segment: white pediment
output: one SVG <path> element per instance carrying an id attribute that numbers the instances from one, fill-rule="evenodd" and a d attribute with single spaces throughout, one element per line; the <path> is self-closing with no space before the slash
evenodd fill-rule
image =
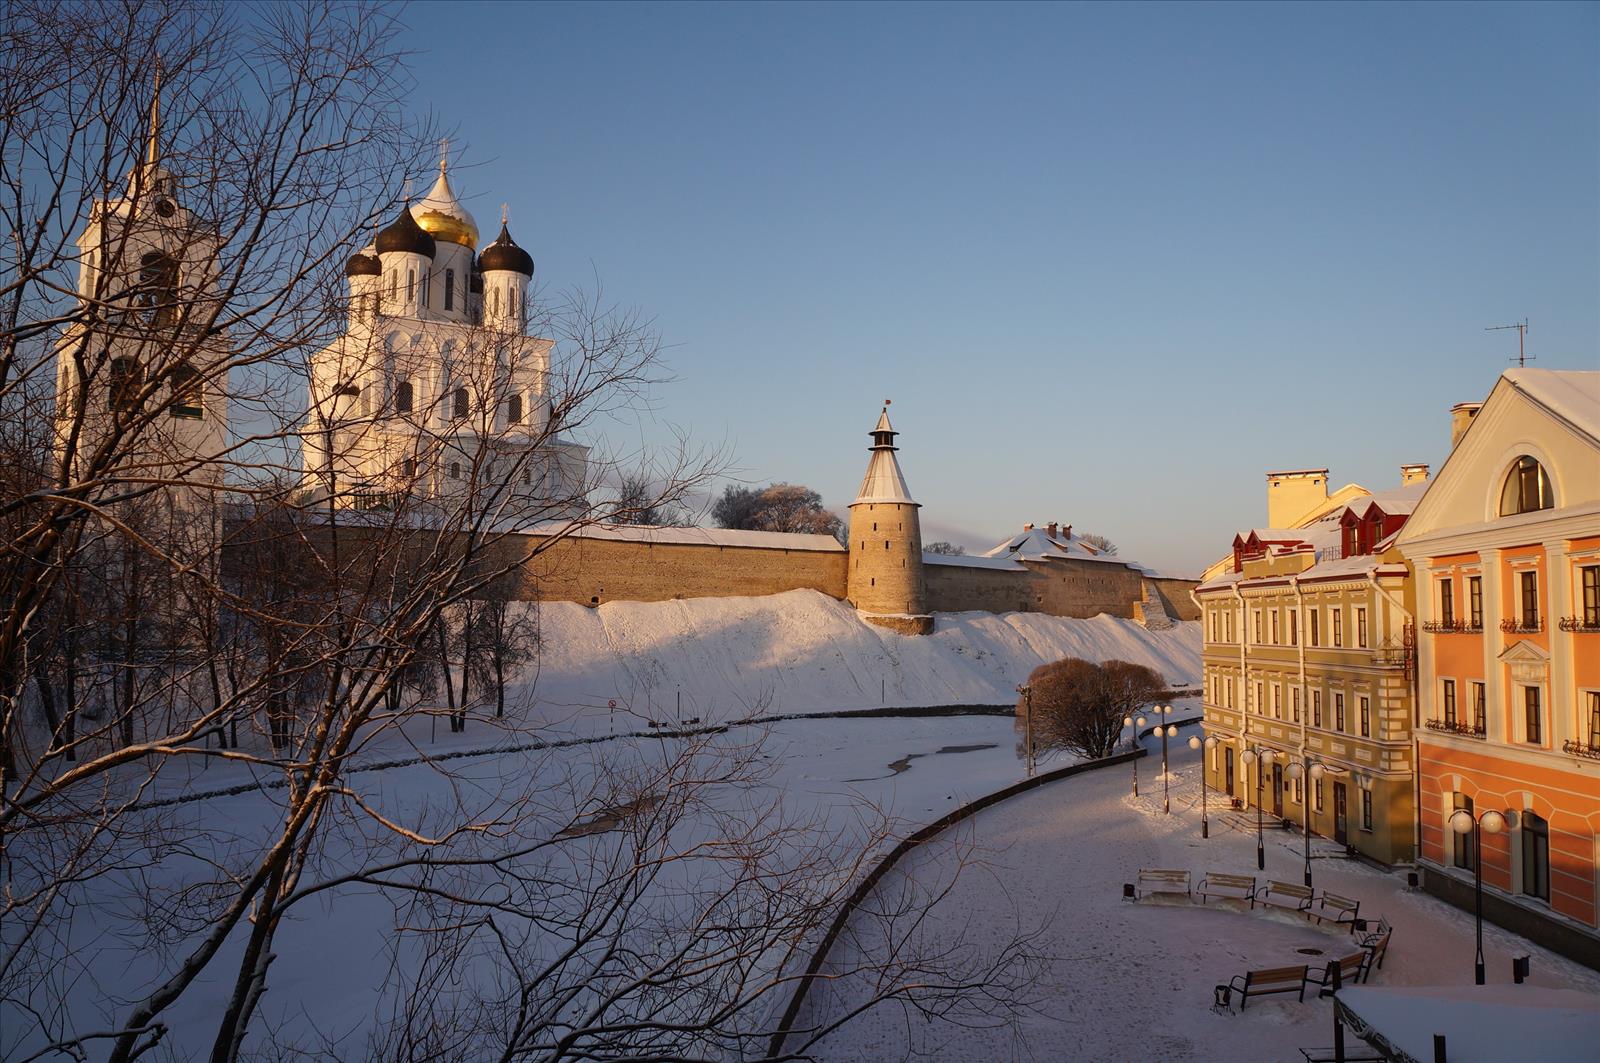
<path id="1" fill-rule="evenodd" d="M 1540 684 L 1548 680 L 1550 653 L 1529 640 L 1519 640 L 1498 655 L 1497 659 L 1500 663 L 1509 665 L 1513 682 L 1529 684 Z"/>

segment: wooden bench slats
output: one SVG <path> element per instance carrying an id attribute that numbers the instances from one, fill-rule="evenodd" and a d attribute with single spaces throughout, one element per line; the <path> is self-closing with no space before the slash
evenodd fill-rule
<path id="1" fill-rule="evenodd" d="M 1308 967 L 1304 965 L 1255 970 L 1234 977 L 1227 986 L 1217 986 L 1219 1003 L 1228 1003 L 1226 997 L 1237 991 L 1240 997 L 1240 1011 L 1244 1010 L 1251 995 L 1267 995 L 1291 992 L 1296 992 L 1299 999 L 1304 1002 L 1304 992 L 1308 979 Z"/>
<path id="2" fill-rule="evenodd" d="M 1211 896 L 1247 900 L 1254 906 L 1256 886 L 1255 876 L 1207 872 L 1195 890 L 1203 900 Z"/>
<path id="3" fill-rule="evenodd" d="M 1271 880 L 1257 892 L 1256 899 L 1262 904 L 1287 910 L 1301 912 L 1307 912 L 1313 903 L 1314 893 L 1312 889 L 1301 885 Z"/>
<path id="4" fill-rule="evenodd" d="M 1137 892 L 1141 897 L 1146 893 L 1181 893 L 1192 896 L 1189 871 L 1185 870 L 1171 869 L 1140 869 L 1137 881 Z"/>

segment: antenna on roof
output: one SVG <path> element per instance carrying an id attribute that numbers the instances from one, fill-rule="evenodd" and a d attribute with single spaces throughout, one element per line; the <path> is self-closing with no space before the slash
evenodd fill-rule
<path id="1" fill-rule="evenodd" d="M 1503 326 L 1486 327 L 1484 331 L 1491 331 L 1517 329 L 1519 336 L 1519 353 L 1516 360 L 1519 367 L 1524 367 L 1528 359 L 1537 357 L 1528 355 L 1525 351 L 1525 337 L 1529 328 L 1528 321 L 1525 317 L 1524 322 Z"/>

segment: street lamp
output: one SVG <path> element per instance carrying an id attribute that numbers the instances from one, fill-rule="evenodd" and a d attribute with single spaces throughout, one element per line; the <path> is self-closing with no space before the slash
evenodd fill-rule
<path id="1" fill-rule="evenodd" d="M 1476 943 L 1475 970 L 1475 985 L 1485 985 L 1485 965 L 1482 941 L 1482 833 L 1497 834 L 1507 827 L 1505 814 L 1493 809 L 1487 810 L 1475 817 L 1473 813 L 1465 809 L 1457 809 L 1449 818 L 1449 825 L 1456 834 L 1463 837 L 1471 834 L 1474 853 Z"/>
<path id="2" fill-rule="evenodd" d="M 1257 809 L 1258 842 L 1257 847 L 1258 870 L 1264 870 L 1264 843 L 1262 809 L 1262 787 L 1264 770 L 1274 762 L 1275 754 L 1273 750 L 1259 747 L 1252 747 L 1240 756 L 1246 767 L 1257 763 L 1255 801 Z"/>
<path id="3" fill-rule="evenodd" d="M 1168 738 L 1176 736 L 1178 729 L 1176 724 L 1169 724 L 1163 727 L 1159 722 L 1155 730 L 1160 734 L 1162 741 L 1162 769 L 1164 804 L 1164 814 L 1170 814 L 1170 777 L 1168 769 Z M 1171 706 L 1156 710 L 1161 713 L 1168 714 L 1172 712 Z"/>
<path id="4" fill-rule="evenodd" d="M 1133 739 L 1133 743 L 1136 751 L 1138 743 L 1138 728 L 1144 727 L 1146 723 L 1146 718 L 1142 716 L 1136 717 L 1129 716 L 1124 718 L 1124 726 L 1135 728 Z M 1138 785 L 1137 758 L 1136 755 L 1133 759 L 1133 794 L 1136 798 L 1139 794 Z"/>
<path id="5" fill-rule="evenodd" d="M 1311 888 L 1313 883 L 1310 850 L 1311 829 L 1310 824 L 1310 794 L 1313 786 L 1323 778 L 1327 770 L 1325 765 L 1305 757 L 1303 766 L 1299 761 L 1287 765 L 1286 774 L 1292 779 L 1300 779 L 1304 777 L 1306 781 L 1301 793 L 1301 800 L 1304 835 L 1304 883 L 1307 888 Z"/>
<path id="6" fill-rule="evenodd" d="M 1203 741 L 1197 736 L 1192 736 L 1187 743 L 1191 749 L 1203 749 L 1200 779 L 1202 792 L 1202 838 L 1209 838 L 1209 830 L 1207 806 L 1207 795 L 1206 764 L 1209 757 L 1218 744 L 1218 739 L 1214 736 L 1207 736 Z"/>
<path id="7" fill-rule="evenodd" d="M 1031 778 L 1034 774 L 1035 762 L 1035 749 L 1034 745 L 1031 696 L 1032 692 L 1031 686 L 1027 684 L 1017 686 L 1017 692 L 1023 696 L 1025 708 L 1025 731 L 1026 765 L 1027 776 Z"/>

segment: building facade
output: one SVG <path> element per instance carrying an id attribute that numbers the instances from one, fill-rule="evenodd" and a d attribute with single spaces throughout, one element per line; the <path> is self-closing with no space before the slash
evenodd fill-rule
<path id="1" fill-rule="evenodd" d="M 1300 527 L 1251 529 L 1236 536 L 1231 560 L 1195 590 L 1203 627 L 1203 706 L 1206 734 L 1220 740 L 1205 756 L 1206 784 L 1230 795 L 1239 807 L 1258 806 L 1273 817 L 1300 825 L 1387 864 L 1409 861 L 1413 856 L 1414 763 L 1412 750 L 1414 593 L 1408 565 L 1395 547 L 1395 539 L 1426 487 L 1426 466 L 1404 466 L 1400 489 L 1377 495 L 1341 491 L 1342 505 L 1299 507 L 1312 515 Z"/>
<path id="2" fill-rule="evenodd" d="M 1506 371 L 1480 409 L 1470 405 L 1455 408 L 1457 443 L 1435 483 L 1399 537 L 1398 548 L 1416 569 L 1421 634 L 1418 653 L 1421 726 L 1418 736 L 1421 861 L 1429 890 L 1470 905 L 1475 856 L 1473 837 L 1451 831 L 1448 820 L 1457 809 L 1505 812 L 1508 829 L 1482 837 L 1482 874 L 1490 916 L 1557 947 L 1600 963 L 1600 650 L 1600 372 L 1567 372 L 1519 368 Z"/>

